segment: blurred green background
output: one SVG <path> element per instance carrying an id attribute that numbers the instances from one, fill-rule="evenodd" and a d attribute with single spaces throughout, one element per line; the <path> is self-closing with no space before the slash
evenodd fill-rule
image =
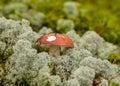
<path id="1" fill-rule="evenodd" d="M 120 45 L 120 5 L 120 0 L 0 0 L 0 16 L 4 16 L 7 18 L 11 18 L 16 20 L 24 18 L 30 21 L 32 27 L 34 31 L 38 31 L 44 26 L 46 26 L 52 28 L 54 32 L 64 33 L 68 31 L 70 28 L 75 29 L 76 32 L 80 35 L 84 34 L 84 32 L 88 30 L 92 30 L 96 31 L 99 35 L 105 38 L 105 40 L 106 40 L 115 44 Z M 63 25 L 62 26 L 60 22 L 68 23 L 68 26 Z M 65 21 L 64 21 L 65 20 L 73 20 L 72 21 L 72 23 Z M 62 21 L 59 21 L 59 19 L 64 19 L 64 20 Z M 70 27 L 69 25 L 70 23 Z"/>

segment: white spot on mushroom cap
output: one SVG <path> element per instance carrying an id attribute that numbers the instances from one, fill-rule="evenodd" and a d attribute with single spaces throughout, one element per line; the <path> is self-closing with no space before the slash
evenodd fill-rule
<path id="1" fill-rule="evenodd" d="M 48 41 L 52 41 L 56 40 L 56 37 L 54 36 L 50 36 L 45 40 Z"/>

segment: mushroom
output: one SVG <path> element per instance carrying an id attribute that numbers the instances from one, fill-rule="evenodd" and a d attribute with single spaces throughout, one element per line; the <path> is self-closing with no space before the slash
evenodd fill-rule
<path id="1" fill-rule="evenodd" d="M 60 54 L 60 46 L 64 46 L 71 47 L 71 48 L 75 46 L 74 45 L 71 39 L 65 35 L 63 34 L 54 33 L 51 33 L 44 35 L 38 39 L 38 43 L 45 44 L 50 44 L 51 46 L 50 47 L 49 54 L 53 56 L 59 56 Z"/>

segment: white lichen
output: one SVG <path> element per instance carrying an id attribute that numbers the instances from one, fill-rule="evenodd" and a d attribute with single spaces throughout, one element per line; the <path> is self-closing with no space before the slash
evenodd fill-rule
<path id="1" fill-rule="evenodd" d="M 45 13 L 44 15 L 42 12 L 28 11 L 27 13 L 23 13 L 22 16 L 24 18 L 29 20 L 31 24 L 36 25 L 40 27 L 42 24 L 45 17 Z M 32 16 L 33 15 L 35 16 Z"/>
<path id="2" fill-rule="evenodd" d="M 71 79 L 67 81 L 62 85 L 65 86 L 80 86 L 79 81 L 76 79 Z"/>
<path id="3" fill-rule="evenodd" d="M 59 19 L 57 22 L 57 28 L 55 28 L 59 31 L 62 30 L 63 32 L 67 32 L 74 29 L 74 22 L 72 20 L 66 19 Z"/>
<path id="4" fill-rule="evenodd" d="M 104 41 L 105 42 L 103 38 L 101 38 L 98 34 L 93 31 L 87 31 L 82 37 L 83 41 L 82 44 L 83 42 L 82 46 L 83 44 L 84 48 L 88 49 L 91 53 L 92 52 L 93 55 L 96 55 L 97 53 L 97 49 L 99 49 L 99 47 L 103 45 Z"/>
<path id="5" fill-rule="evenodd" d="M 92 86 L 94 77 L 95 75 L 95 70 L 90 68 L 86 66 L 82 66 L 80 67 L 76 70 L 73 72 L 73 77 L 75 77 L 79 82 L 80 86 Z"/>
<path id="6" fill-rule="evenodd" d="M 117 49 L 117 46 L 114 45 L 110 43 L 107 42 L 102 45 L 104 46 L 99 47 L 98 52 L 98 57 L 102 59 L 108 59 L 110 53 L 116 49 Z"/>
<path id="7" fill-rule="evenodd" d="M 63 10 L 67 15 L 78 16 L 79 12 L 77 4 L 78 3 L 72 2 L 71 1 L 69 2 L 64 3 L 64 7 Z"/>
<path id="8" fill-rule="evenodd" d="M 80 47 L 81 45 L 81 40 L 79 39 L 81 39 L 79 35 L 74 31 L 76 30 L 71 30 L 67 32 L 66 35 L 71 38 L 74 43 L 74 47 Z"/>
<path id="9" fill-rule="evenodd" d="M 46 27 L 42 27 L 38 33 L 41 37 L 42 36 L 49 33 L 53 32 L 51 28 Z"/>
<path id="10" fill-rule="evenodd" d="M 117 48 L 114 44 L 113 46 L 112 44 L 107 42 L 95 32 L 93 31 L 88 31 L 81 37 L 82 41 L 81 39 L 81 44 L 84 48 L 89 50 L 94 56 L 102 59 L 108 59 L 109 53 L 116 49 Z"/>
<path id="11" fill-rule="evenodd" d="M 0 20 L 0 28 L 1 26 L 0 31 L 1 35 L 0 33 L 0 38 L 3 42 L 10 43 L 16 43 L 17 39 L 18 41 L 18 36 L 22 34 L 23 33 L 27 32 L 28 30 L 31 31 L 32 31 L 31 27 L 29 26 L 29 22 L 28 21 L 23 19 L 22 21 L 17 21 L 10 19 L 8 20 L 3 17 L 1 17 Z"/>
<path id="12" fill-rule="evenodd" d="M 100 84 L 97 86 L 109 86 L 108 81 L 109 80 L 103 79 L 102 79 Z"/>
<path id="13" fill-rule="evenodd" d="M 42 51 L 38 52 L 33 46 L 37 40 L 37 39 L 43 35 L 48 33 L 53 32 L 51 28 L 44 27 L 40 29 L 39 33 L 34 32 L 30 26 L 29 22 L 26 20 L 16 21 L 11 19 L 7 19 L 3 17 L 1 18 L 0 19 L 0 49 L 2 54 L 5 49 L 5 52 L 4 56 L 5 58 L 7 54 L 10 49 L 13 51 L 11 55 L 5 60 L 7 60 L 3 69 L 0 68 L 0 76 L 2 76 L 2 78 L 6 78 L 1 83 L 5 86 L 14 86 L 24 84 L 22 85 L 35 86 L 86 86 L 92 86 L 94 78 L 95 80 L 96 75 L 99 75 L 101 79 L 101 84 L 100 82 L 99 86 L 108 86 L 108 84 L 107 80 L 109 80 L 113 77 L 115 77 L 119 75 L 119 67 L 116 65 L 114 65 L 107 60 L 110 53 L 112 51 L 117 47 L 107 42 L 95 32 L 93 31 L 87 31 L 81 38 L 73 29 L 67 32 L 66 35 L 71 38 L 74 43 L 74 48 L 68 48 L 64 49 L 61 51 L 61 55 L 57 57 L 53 57 L 49 55 L 47 51 Z M 111 86 L 115 83 L 119 84 L 120 81 L 118 76 L 118 78 L 111 79 L 110 84 Z M 48 46 L 43 46 L 39 48 L 41 49 L 42 47 L 45 48 Z M 54 39 L 48 38 L 50 41 Z M 4 48 L 8 45 L 7 49 Z M 60 20 L 63 21 L 65 20 Z"/>
<path id="14" fill-rule="evenodd" d="M 15 84 L 17 81 L 18 80 L 20 81 L 17 83 L 22 83 L 23 78 L 24 79 L 27 81 L 26 79 L 31 77 L 29 76 L 33 76 L 30 72 L 34 58 L 38 57 L 37 56 L 37 51 L 34 49 L 32 49 L 31 44 L 29 41 L 25 40 L 19 40 L 14 47 L 14 54 L 10 57 L 11 61 L 6 64 L 6 68 L 8 71 L 6 76 L 6 80 L 7 80 L 12 83 Z"/>
<path id="15" fill-rule="evenodd" d="M 66 55 L 69 56 L 70 62 L 71 60 L 71 64 L 73 68 L 73 70 L 74 70 L 80 67 L 80 62 L 87 57 L 92 56 L 92 55 L 89 51 L 85 49 L 74 48 L 72 49 L 67 50 Z"/>
<path id="16" fill-rule="evenodd" d="M 18 36 L 19 39 L 22 39 L 30 41 L 32 44 L 35 44 L 37 39 L 39 38 L 39 35 L 36 33 L 32 31 L 28 31 Z"/>
<path id="17" fill-rule="evenodd" d="M 95 70 L 96 74 L 99 74 L 106 79 L 108 79 L 114 76 L 116 76 L 116 69 L 115 71 L 116 67 L 112 65 L 109 61 L 105 60 L 101 61 L 103 60 L 92 57 L 89 57 L 84 59 L 79 63 L 83 66 L 87 66 Z M 112 72 L 109 72 L 110 71 Z"/>

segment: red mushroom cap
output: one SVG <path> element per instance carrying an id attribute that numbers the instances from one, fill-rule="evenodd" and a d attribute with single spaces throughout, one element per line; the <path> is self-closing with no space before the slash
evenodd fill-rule
<path id="1" fill-rule="evenodd" d="M 43 44 L 50 44 L 54 45 L 63 46 L 74 47 L 74 45 L 71 39 L 65 35 L 63 34 L 54 33 L 51 33 L 47 34 L 39 38 L 39 42 Z"/>

